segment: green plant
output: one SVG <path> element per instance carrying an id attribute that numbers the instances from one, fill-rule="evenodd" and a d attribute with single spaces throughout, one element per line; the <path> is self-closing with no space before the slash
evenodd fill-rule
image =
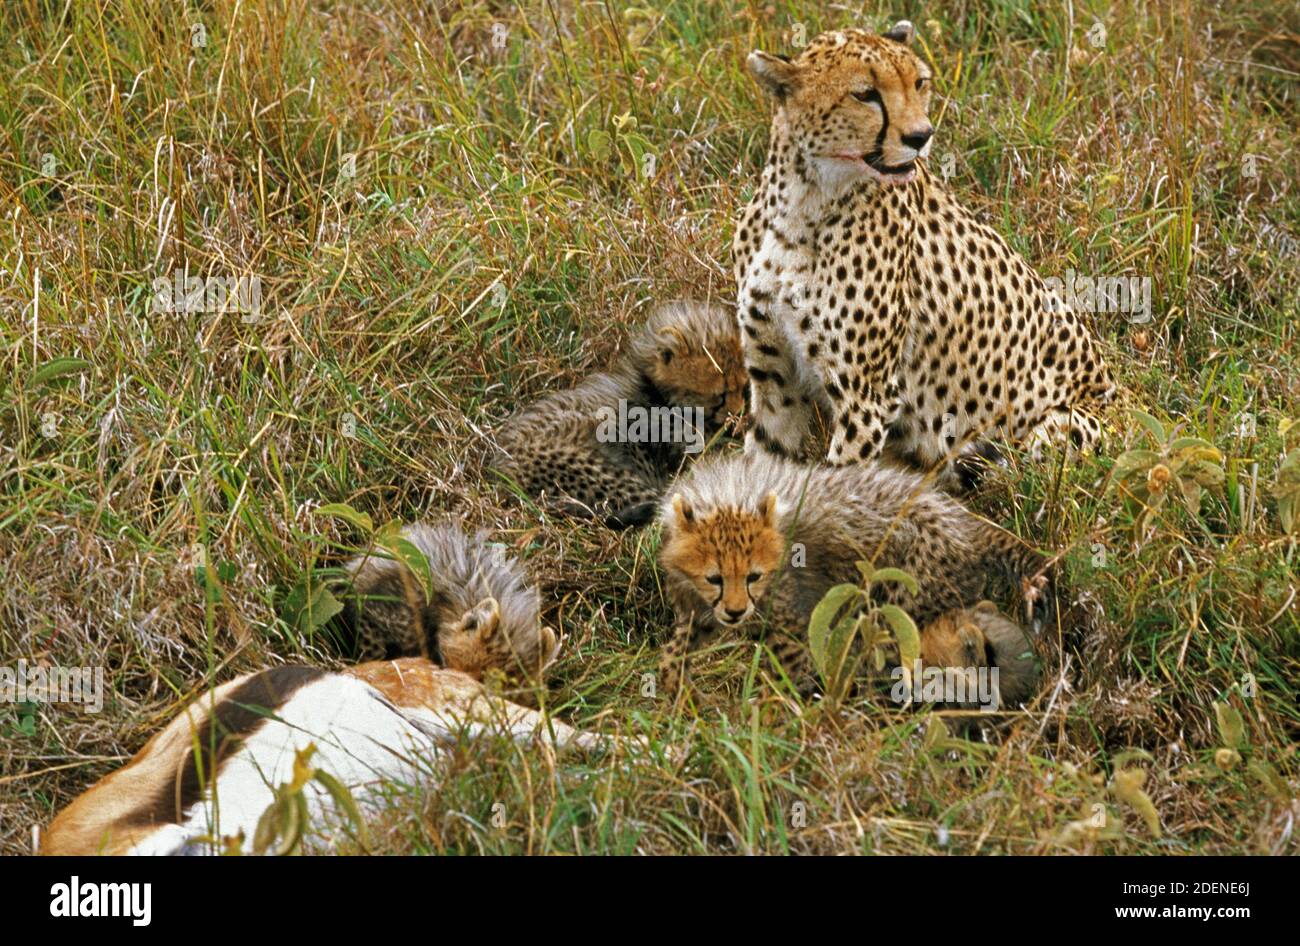
<path id="1" fill-rule="evenodd" d="M 314 510 L 316 515 L 341 519 L 356 527 L 365 537 L 364 546 L 366 555 L 383 554 L 406 565 L 419 583 L 427 598 L 432 598 L 432 578 L 428 562 L 421 550 L 402 535 L 403 523 L 395 519 L 376 529 L 370 516 L 344 503 L 333 503 Z M 327 625 L 344 607 L 326 581 L 321 579 L 314 568 L 308 568 L 303 578 L 296 583 L 287 596 L 281 610 L 281 616 L 289 626 L 308 638 Z"/>
<path id="2" fill-rule="evenodd" d="M 314 742 L 295 752 L 292 778 L 274 789 L 274 799 L 260 817 L 252 842 L 251 853 L 259 855 L 270 853 L 279 856 L 300 854 L 304 837 L 309 827 L 309 809 L 304 790 L 310 782 L 315 782 L 324 788 L 355 829 L 356 840 L 365 849 L 369 844 L 366 823 L 350 791 L 331 774 L 312 765 L 311 760 L 317 749 Z M 242 855 L 245 840 L 241 835 L 222 840 L 223 854 Z"/>
<path id="3" fill-rule="evenodd" d="M 905 682 L 909 680 L 910 669 L 919 657 L 919 633 L 911 617 L 898 605 L 875 603 L 871 594 L 873 586 L 888 582 L 901 584 L 915 595 L 918 589 L 915 579 L 898 568 L 875 568 L 861 560 L 857 564 L 862 576 L 862 584 L 840 584 L 828 590 L 811 615 L 808 631 L 810 649 L 814 664 L 823 682 L 824 701 L 833 707 L 847 697 L 866 661 L 876 673 L 884 669 L 890 651 L 896 649 L 902 665 Z"/>
<path id="4" fill-rule="evenodd" d="M 1168 430 L 1159 420 L 1144 412 L 1135 409 L 1134 414 L 1154 443 L 1154 447 L 1130 449 L 1117 457 L 1113 472 L 1114 482 L 1134 518 L 1134 531 L 1139 536 L 1144 535 L 1172 496 L 1180 500 L 1190 515 L 1198 517 L 1204 490 L 1221 487 L 1226 476 L 1221 452 L 1203 438 L 1178 435 L 1177 428 Z"/>
<path id="5" fill-rule="evenodd" d="M 1286 454 L 1279 464 L 1271 491 L 1277 502 L 1278 513 L 1284 534 L 1300 534 L 1300 515 L 1296 515 L 1300 508 L 1300 447 L 1296 447 Z M 1300 424 L 1287 418 L 1282 421 L 1279 431 L 1284 443 L 1292 430 L 1300 429 Z"/>

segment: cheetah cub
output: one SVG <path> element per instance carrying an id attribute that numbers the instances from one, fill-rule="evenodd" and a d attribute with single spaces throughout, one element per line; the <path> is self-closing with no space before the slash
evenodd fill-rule
<path id="1" fill-rule="evenodd" d="M 346 614 L 357 639 L 358 657 L 364 661 L 419 656 L 479 677 L 492 670 L 536 681 L 559 647 L 556 632 L 541 623 L 539 595 L 516 560 L 505 555 L 503 547 L 489 543 L 485 531 L 470 538 L 459 526 L 449 522 L 433 525 L 411 523 L 400 534 L 420 551 L 428 564 L 432 596 L 427 595 L 422 580 L 405 564 L 377 552 L 354 559 L 345 567 L 352 579 Z"/>
<path id="2" fill-rule="evenodd" d="M 1013 707 L 1029 700 L 1037 690 L 1040 674 L 1032 645 L 1023 629 L 999 610 L 992 602 L 985 600 L 973 607 L 949 611 L 927 625 L 921 633 L 921 662 L 926 666 L 957 668 L 969 678 L 963 692 L 973 694 L 980 692 L 976 675 L 980 669 L 996 667 L 998 672 L 991 708 Z M 971 701 L 961 705 L 973 708 L 978 703 Z"/>
<path id="3" fill-rule="evenodd" d="M 747 449 L 808 458 L 809 431 L 820 408 L 830 407 L 830 446 L 818 452 L 835 465 L 874 460 L 885 450 L 946 474 L 964 453 L 990 454 L 989 437 L 1023 442 L 1035 451 L 1049 441 L 1081 449 L 1095 444 L 1101 428 L 1094 413 L 1114 396 L 1115 386 L 1090 331 L 994 229 L 978 221 L 922 163 L 931 150 L 931 71 L 909 47 L 914 28 L 904 20 L 880 37 L 858 29 L 818 35 L 792 60 L 755 50 L 746 60 L 750 72 L 775 103 L 766 167 L 734 233 L 733 256 L 746 364 L 752 383 Z"/>
<path id="4" fill-rule="evenodd" d="M 924 475 L 871 464 L 837 468 L 800 465 L 767 453 L 723 457 L 696 465 L 676 483 L 660 508 L 663 536 L 660 557 L 667 594 L 676 614 L 676 631 L 665 650 L 664 671 L 670 691 L 677 686 L 682 655 L 697 641 L 733 629 L 764 639 L 802 692 L 810 692 L 818 686 L 805 635 L 813 609 L 833 585 L 860 582 L 857 561 L 904 569 L 920 587 L 914 596 L 899 584 L 883 584 L 873 591 L 882 600 L 902 606 L 922 626 L 955 609 L 976 604 L 993 582 L 1032 590 L 1045 568 L 1044 559 L 1010 533 L 970 513 L 959 502 L 928 486 Z M 962 653 L 952 646 L 930 652 Z"/>
<path id="5" fill-rule="evenodd" d="M 612 370 L 589 377 L 577 387 L 551 395 L 515 414 L 496 435 L 500 452 L 493 465 L 526 492 L 559 513 L 600 519 L 613 528 L 625 528 L 650 522 L 667 485 L 686 457 L 701 452 L 708 437 L 720 430 L 730 416 L 743 412 L 747 384 L 735 315 L 721 306 L 692 302 L 676 302 L 659 307 Z"/>

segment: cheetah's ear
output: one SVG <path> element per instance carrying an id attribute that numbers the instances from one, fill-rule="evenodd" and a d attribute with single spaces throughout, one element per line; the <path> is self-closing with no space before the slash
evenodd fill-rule
<path id="1" fill-rule="evenodd" d="M 500 622 L 500 609 L 498 601 L 493 597 L 485 597 L 463 616 L 463 628 L 468 633 L 476 633 L 479 639 L 485 641 L 491 639 L 497 632 Z"/>
<path id="2" fill-rule="evenodd" d="M 755 49 L 747 58 L 746 65 L 752 76 L 771 94 L 779 100 L 785 98 L 797 87 L 800 77 L 800 67 L 786 59 Z"/>
<path id="3" fill-rule="evenodd" d="M 764 520 L 765 524 L 774 528 L 778 525 L 778 498 L 776 492 L 768 492 L 759 503 L 757 510 L 759 517 Z"/>
<path id="4" fill-rule="evenodd" d="M 885 38 L 908 45 L 913 41 L 915 31 L 913 24 L 909 21 L 905 20 L 901 20 L 882 34 Z"/>
<path id="5" fill-rule="evenodd" d="M 965 662 L 962 667 L 971 668 L 978 666 L 979 656 L 983 650 L 984 640 L 983 635 L 978 626 L 972 623 L 966 623 L 958 628 L 957 635 L 961 650 L 961 655 Z"/>
<path id="6" fill-rule="evenodd" d="M 562 640 L 553 629 L 543 624 L 540 628 L 541 647 L 539 671 L 543 670 L 553 662 L 561 649 Z"/>
<path id="7" fill-rule="evenodd" d="M 675 516 L 677 528 L 684 532 L 689 532 L 693 530 L 696 522 L 694 511 L 688 500 L 680 494 L 673 497 L 672 506 Z"/>

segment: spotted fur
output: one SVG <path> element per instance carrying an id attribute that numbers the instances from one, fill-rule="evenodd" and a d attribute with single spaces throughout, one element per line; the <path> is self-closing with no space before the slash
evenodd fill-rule
<path id="1" fill-rule="evenodd" d="M 924 475 L 873 464 L 844 467 L 807 466 L 762 452 L 703 461 L 678 480 L 661 507 L 663 538 L 660 555 L 667 593 L 676 613 L 676 629 L 664 660 L 670 688 L 679 678 L 674 667 L 693 641 L 723 632 L 740 632 L 762 637 L 801 688 L 810 689 L 816 684 L 806 645 L 806 630 L 813 608 L 833 585 L 861 581 L 856 562 L 901 568 L 915 578 L 920 589 L 914 596 L 899 584 L 882 584 L 875 589 L 879 599 L 903 606 L 919 624 L 929 623 L 952 609 L 976 604 L 993 586 L 1019 592 L 1026 581 L 1046 571 L 1043 558 L 1010 533 L 974 515 L 955 500 L 928 486 Z"/>
<path id="2" fill-rule="evenodd" d="M 706 430 L 698 432 L 701 442 L 743 411 L 747 384 L 735 315 L 724 307 L 695 302 L 675 302 L 658 308 L 611 371 L 594 375 L 575 388 L 553 394 L 527 407 L 508 421 L 496 435 L 500 453 L 493 465 L 532 497 L 542 500 L 549 508 L 566 514 L 599 519 L 616 528 L 642 524 L 653 518 L 656 504 L 686 456 L 684 443 L 601 442 L 598 437 L 602 409 L 618 412 L 620 400 L 639 408 L 703 408 Z"/>
<path id="3" fill-rule="evenodd" d="M 758 51 L 749 56 L 749 70 L 776 101 L 768 157 L 758 189 L 741 216 L 732 244 L 742 335 L 751 386 L 751 419 L 745 447 L 796 457 L 823 455 L 834 465 L 873 460 L 888 448 L 926 468 L 945 465 L 990 435 L 1040 445 L 1061 442 L 1081 448 L 1095 444 L 1101 428 L 1094 412 L 1114 395 L 1115 386 L 1088 330 L 995 230 L 977 221 L 921 163 L 931 149 L 930 69 L 909 47 L 911 24 L 900 24 L 883 37 L 857 30 L 821 34 L 790 62 Z M 810 434 L 820 409 L 829 414 L 829 446 Z"/>

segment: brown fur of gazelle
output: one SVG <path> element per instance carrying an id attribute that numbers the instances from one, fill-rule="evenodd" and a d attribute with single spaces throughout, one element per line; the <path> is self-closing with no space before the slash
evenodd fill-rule
<path id="1" fill-rule="evenodd" d="M 198 781 L 201 768 L 207 781 L 215 768 L 219 837 L 242 834 L 251 842 L 259 816 L 273 800 L 272 788 L 284 781 L 284 763 L 309 742 L 318 747 L 312 762 L 327 771 L 336 746 L 334 775 L 363 800 L 365 790 L 386 777 L 405 782 L 428 778 L 429 766 L 411 764 L 411 759 L 481 731 L 502 733 L 521 741 L 535 740 L 588 750 L 615 745 L 618 739 L 581 731 L 493 695 L 470 674 L 437 666 L 422 657 L 368 663 L 336 673 L 305 667 L 279 667 L 241 676 L 194 700 L 120 769 L 99 780 L 59 813 L 44 836 L 41 854 L 62 855 L 186 852 L 204 835 L 209 794 Z M 210 764 L 212 743 L 217 743 L 216 766 Z"/>

